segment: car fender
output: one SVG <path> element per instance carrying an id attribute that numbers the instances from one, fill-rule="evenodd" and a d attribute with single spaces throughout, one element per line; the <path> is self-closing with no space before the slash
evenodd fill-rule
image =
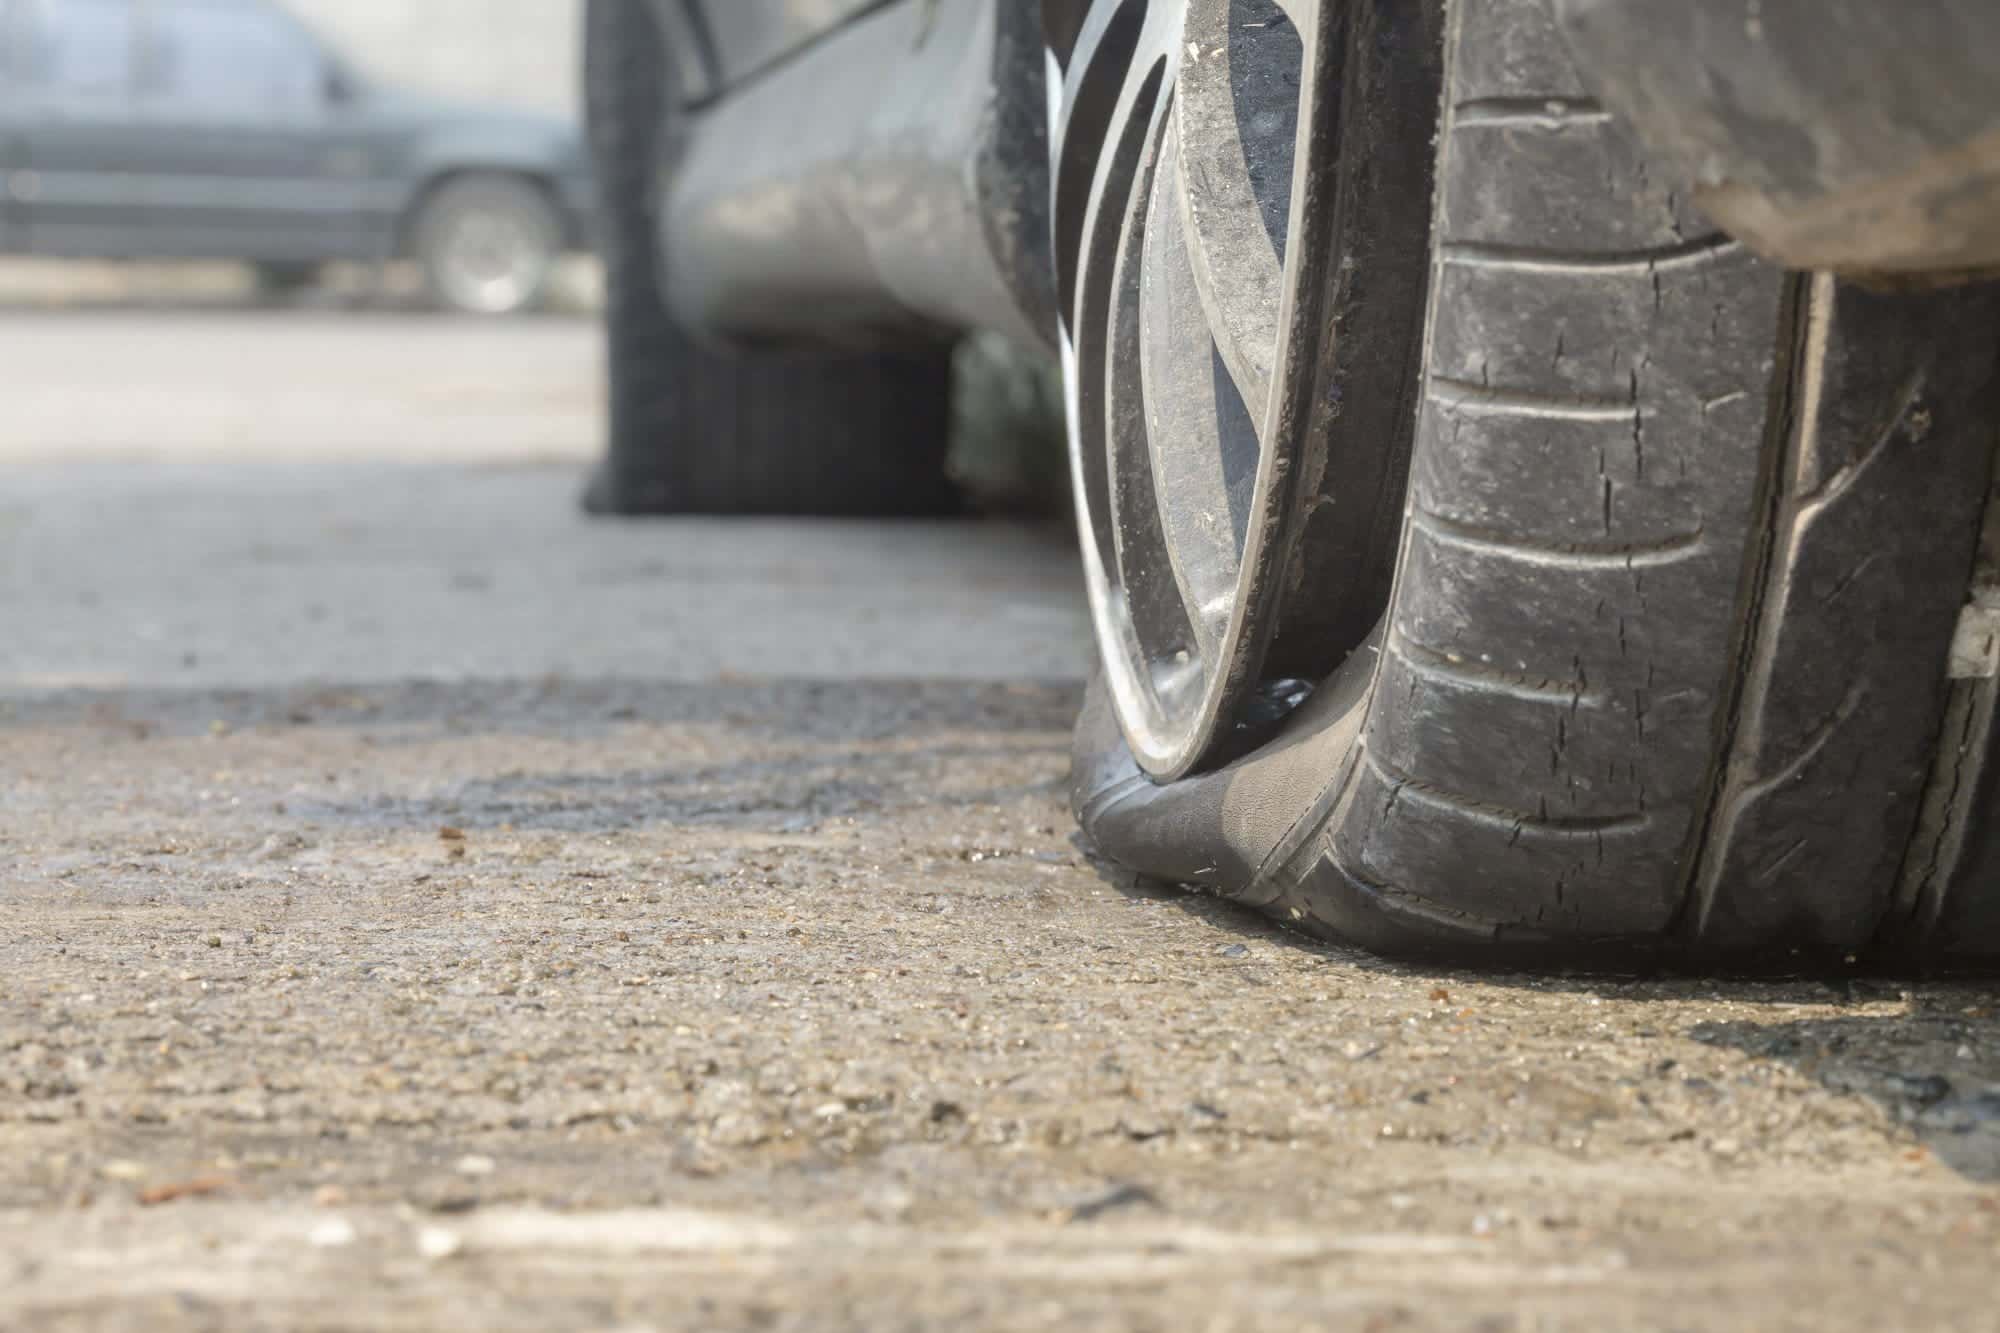
<path id="1" fill-rule="evenodd" d="M 1586 80 L 1605 106 L 1627 118 L 1658 157 L 1694 187 L 1696 200 L 1713 220 L 1761 254 L 1797 269 L 1828 269 L 1863 278 L 1970 276 L 2000 272 L 2000 27 L 1989 0 L 1679 0 L 1556 0 L 1555 11 Z"/>

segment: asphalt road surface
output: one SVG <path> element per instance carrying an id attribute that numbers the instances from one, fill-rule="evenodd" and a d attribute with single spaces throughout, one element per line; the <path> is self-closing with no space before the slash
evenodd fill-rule
<path id="1" fill-rule="evenodd" d="M 587 326 L 229 314 L 0 315 L 0 1075 L 0 1328 L 1153 1329 L 1995 1328 L 2000 1236 L 2000 1024 L 1991 987 L 1872 978 L 1769 983 L 1466 975 L 1386 966 L 1100 865 L 1074 838 L 1064 803 L 1067 727 L 1088 653 L 1065 538 L 1006 524 L 585 523 L 571 508 L 597 413 Z"/>

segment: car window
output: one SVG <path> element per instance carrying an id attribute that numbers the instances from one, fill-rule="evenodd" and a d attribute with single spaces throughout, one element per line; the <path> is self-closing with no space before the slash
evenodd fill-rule
<path id="1" fill-rule="evenodd" d="M 304 112 L 324 104 L 325 59 L 290 20 L 260 5 L 226 0 L 175 0 L 153 6 L 150 16 L 148 66 L 143 88 L 146 99 L 200 114 L 261 116 Z"/>
<path id="2" fill-rule="evenodd" d="M 123 99 L 131 91 L 137 51 L 134 8 L 129 0 L 34 0 L 23 8 L 26 23 L 20 28 L 21 48 L 14 53 L 18 76 L 27 88 L 52 95 L 110 100 Z"/>

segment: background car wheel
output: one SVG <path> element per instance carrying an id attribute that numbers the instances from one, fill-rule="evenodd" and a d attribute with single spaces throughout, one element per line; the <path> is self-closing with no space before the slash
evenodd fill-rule
<path id="1" fill-rule="evenodd" d="M 1305 928 L 1396 952 L 1608 966 L 1651 957 L 1779 969 L 1877 958 L 2000 961 L 2000 907 L 1982 879 L 2000 859 L 1992 755 L 2000 570 L 1990 506 L 2000 295 L 1992 285 L 1896 295 L 1771 268 L 1716 231 L 1579 83 L 1543 0 L 1287 5 L 1339 64 L 1342 137 L 1371 122 L 1380 90 L 1430 81 L 1424 42 L 1397 37 L 1443 19 L 1443 114 L 1372 154 L 1312 156 L 1309 170 L 1332 182 L 1334 218 L 1368 213 L 1367 179 L 1398 158 L 1436 161 L 1427 334 L 1413 359 L 1419 391 L 1405 502 L 1394 507 L 1394 585 L 1342 582 L 1320 553 L 1343 548 L 1310 484 L 1291 500 L 1261 560 L 1308 574 L 1269 595 L 1270 624 L 1331 598 L 1365 610 L 1372 629 L 1314 688 L 1284 683 L 1248 640 L 1245 676 L 1215 733 L 1303 701 L 1262 747 L 1228 765 L 1153 763 L 1120 687 L 1120 602 L 1098 595 L 1106 671 L 1078 729 L 1075 798 L 1099 848 L 1139 870 L 1232 895 Z M 1098 440 L 1173 415 L 1143 373 L 1134 394 L 1079 340 L 1072 368 L 1080 474 L 1099 466 Z M 1263 437 L 1310 477 L 1323 432 L 1334 439 L 1321 494 L 1344 486 L 1341 445 L 1368 381 L 1329 395 L 1323 378 L 1303 434 Z M 1330 288 L 1349 282 L 1353 304 L 1321 319 L 1320 363 L 1409 292 L 1373 289 L 1370 258 L 1335 244 Z M 1131 563 L 1129 531 L 1154 523 L 1170 561 L 1181 491 L 1158 487 L 1098 544 Z M 1093 317 L 1091 259 L 1111 228 L 1082 227 L 1066 252 L 1085 274 L 1071 329 Z M 1208 59 L 1208 45 L 1178 33 L 1148 35 L 1161 59 Z M 1090 106 L 1073 55 L 1066 108 Z M 1186 305 L 1182 327 L 1212 328 L 1205 306 Z M 1390 492 L 1367 472 L 1358 487 L 1371 501 Z M 1312 360 L 1281 341 L 1283 366 Z"/>
<path id="2" fill-rule="evenodd" d="M 671 84 L 674 68 L 649 7 L 626 0 L 590 0 L 586 13 L 588 119 L 599 199 L 599 237 L 606 270 L 610 446 L 585 495 L 586 508 L 599 513 L 742 512 L 911 515 L 951 512 L 959 495 L 945 476 L 945 456 L 950 433 L 951 347 L 941 344 L 880 353 L 733 350 L 698 343 L 673 321 L 665 294 L 672 277 L 661 269 L 654 202 L 681 110 Z"/>
<path id="3" fill-rule="evenodd" d="M 542 190 L 530 182 L 502 176 L 466 176 L 445 181 L 424 201 L 413 228 L 413 246 L 432 298 L 443 308 L 467 314 L 506 315 L 536 308 L 544 296 L 562 244 L 562 225 L 556 210 Z"/>

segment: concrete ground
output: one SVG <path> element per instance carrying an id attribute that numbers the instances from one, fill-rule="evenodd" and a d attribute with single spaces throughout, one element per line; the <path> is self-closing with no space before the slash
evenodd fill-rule
<path id="1" fill-rule="evenodd" d="M 0 1328 L 1155 1329 L 1993 1328 L 2000 1247 L 2000 1023 L 1990 987 L 1868 979 L 1772 983 L 1470 975 L 1388 966 L 1117 872 L 1076 843 L 1064 805 L 1065 738 L 1088 648 L 1064 537 L 1007 525 L 584 523 L 571 508 L 595 424 L 587 325 L 112 310 L 0 318 L 0 903 Z M 117 415 L 102 403 L 138 385 L 146 408 Z"/>

